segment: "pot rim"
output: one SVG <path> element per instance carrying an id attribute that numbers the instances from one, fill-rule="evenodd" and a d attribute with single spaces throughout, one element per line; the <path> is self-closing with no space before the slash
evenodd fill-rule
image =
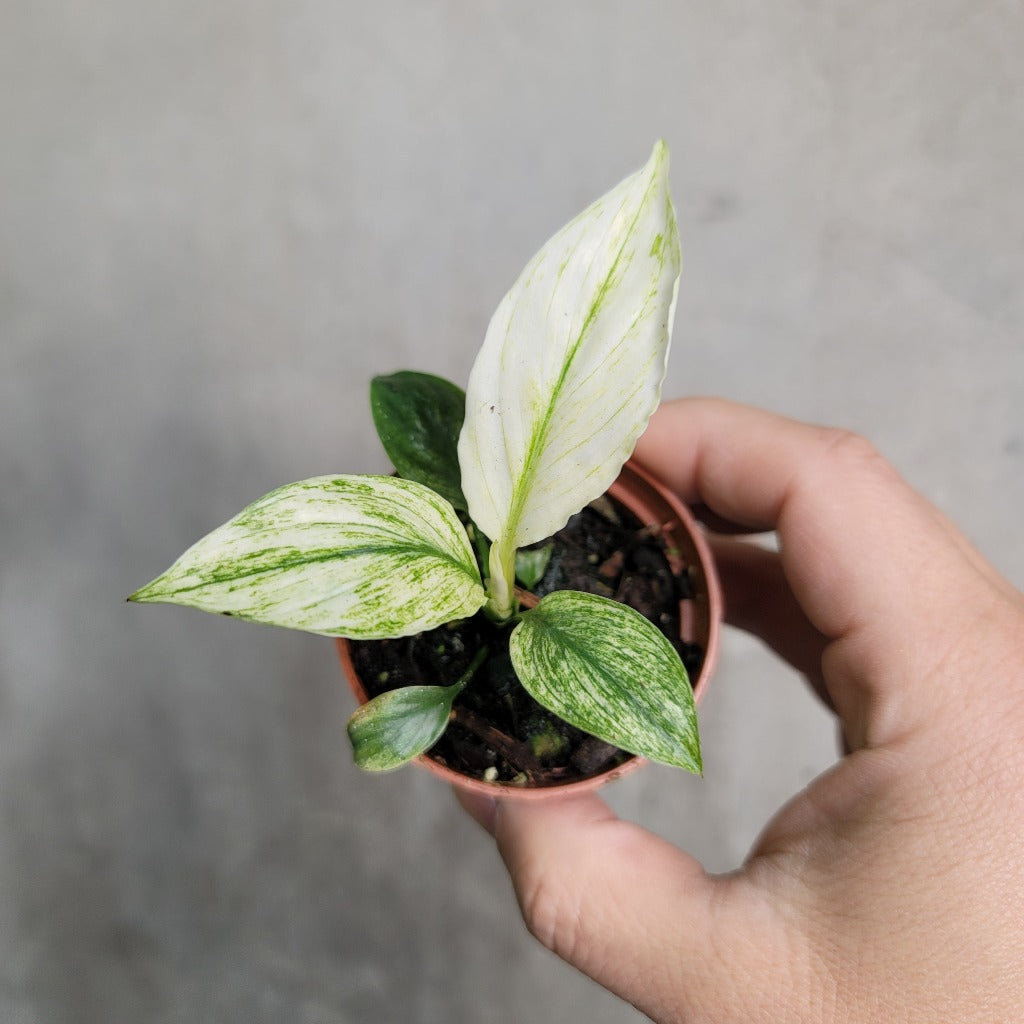
<path id="1" fill-rule="evenodd" d="M 695 703 L 699 703 L 706 691 L 717 662 L 722 608 L 721 589 L 710 546 L 688 507 L 660 481 L 631 458 L 623 467 L 619 476 L 606 493 L 623 504 L 646 525 L 659 525 L 667 533 L 678 532 L 683 535 L 672 540 L 688 540 L 696 559 L 688 563 L 696 577 L 695 617 L 704 650 L 702 668 L 692 683 Z M 636 754 L 618 765 L 587 778 L 545 787 L 528 787 L 476 779 L 464 775 L 422 754 L 413 760 L 416 765 L 465 792 L 492 798 L 496 797 L 532 801 L 588 793 L 633 771 L 646 760 Z M 361 706 L 369 699 L 353 664 L 348 639 L 338 636 L 336 645 L 347 680 Z M 673 518 L 667 520 L 652 510 L 659 504 L 668 509 Z M 681 633 L 686 629 L 681 620 Z"/>

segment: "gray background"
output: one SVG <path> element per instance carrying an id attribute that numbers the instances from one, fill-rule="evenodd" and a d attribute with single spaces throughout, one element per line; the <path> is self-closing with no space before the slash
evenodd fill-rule
<path id="1" fill-rule="evenodd" d="M 638 1015 L 536 947 L 523 930 L 495 852 L 437 783 L 414 770 L 374 779 L 352 769 L 342 730 L 350 708 L 329 641 L 123 601 L 200 535 L 276 484 L 329 471 L 383 470 L 365 399 L 370 375 L 410 366 L 465 380 L 491 311 L 529 256 L 563 221 L 644 161 L 656 136 L 667 138 L 686 260 L 666 394 L 716 393 L 865 432 L 1019 584 L 1024 583 L 1022 378 L 1024 374 L 1024 7 L 1019 0 L 867 0 L 857 3 L 348 2 L 2 0 L 0 19 L 0 1015 L 6 1022 L 631 1022 Z M 650 767 L 608 793 L 619 811 L 684 844 L 715 870 L 736 866 L 769 811 L 833 759 L 833 728 L 795 678 L 748 639 L 730 632 L 703 714 L 705 780 Z"/>

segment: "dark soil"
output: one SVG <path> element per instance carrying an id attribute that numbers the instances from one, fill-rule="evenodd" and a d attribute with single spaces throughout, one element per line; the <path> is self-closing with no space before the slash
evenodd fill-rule
<path id="1" fill-rule="evenodd" d="M 538 705 L 517 681 L 508 652 L 509 628 L 499 629 L 481 615 L 408 638 L 351 642 L 352 659 L 369 696 L 407 685 L 449 685 L 458 679 L 483 644 L 491 654 L 455 703 L 449 728 L 426 756 L 470 777 L 501 783 L 537 787 L 564 784 L 608 770 L 634 756 L 574 728 Z M 543 577 L 533 592 L 539 597 L 558 589 L 572 589 L 614 598 L 638 610 L 659 627 L 678 650 L 691 678 L 698 674 L 705 653 L 698 645 L 680 642 L 679 603 L 693 596 L 688 573 L 673 574 L 657 533 L 643 526 L 622 506 L 605 497 L 580 512 L 554 537 L 555 547 Z"/>

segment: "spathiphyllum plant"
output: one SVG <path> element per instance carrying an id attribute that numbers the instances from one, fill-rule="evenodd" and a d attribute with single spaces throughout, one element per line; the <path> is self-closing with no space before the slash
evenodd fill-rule
<path id="1" fill-rule="evenodd" d="M 495 311 L 465 391 L 428 374 L 404 372 L 374 379 L 370 391 L 374 421 L 397 475 L 327 475 L 283 486 L 260 499 L 187 550 L 166 572 L 131 596 L 133 601 L 177 603 L 253 621 L 357 640 L 405 637 L 479 615 L 506 638 L 515 676 L 536 702 L 573 726 L 631 753 L 699 772 L 701 763 L 692 692 L 683 663 L 665 634 L 638 612 L 614 599 L 561 589 L 527 605 L 521 595 L 539 578 L 548 549 L 536 547 L 613 484 L 658 403 L 667 359 L 680 267 L 679 243 L 669 190 L 667 148 L 659 141 L 646 165 L 569 222 L 536 254 Z M 357 764 L 374 771 L 393 768 L 428 750 L 446 730 L 456 696 L 478 683 L 489 649 L 482 645 L 460 677 L 391 690 L 367 702 L 348 724 Z"/>

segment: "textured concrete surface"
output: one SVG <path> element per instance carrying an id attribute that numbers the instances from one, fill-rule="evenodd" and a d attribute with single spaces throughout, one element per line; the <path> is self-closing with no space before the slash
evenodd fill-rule
<path id="1" fill-rule="evenodd" d="M 351 768 L 342 731 L 350 707 L 328 641 L 122 601 L 200 535 L 276 484 L 322 472 L 383 469 L 365 402 L 369 376 L 402 367 L 428 368 L 463 382 L 491 311 L 526 259 L 557 225 L 644 160 L 655 137 L 668 139 L 686 259 L 667 394 L 716 393 L 864 431 L 1020 585 L 1024 582 L 1024 345 L 1024 7 L 1015 0 L 866 0 L 862 3 L 478 2 L 391 3 L 6 0 L 0 7 L 0 987 L 0 1018 L 13 1024 L 140 1022 L 623 1022 L 638 1015 L 536 947 L 523 930 L 497 857 L 440 786 L 414 772 L 368 779 Z M 618 810 L 692 849 L 714 870 L 736 865 L 771 809 L 833 759 L 833 729 L 794 676 L 748 639 L 730 632 L 717 679 L 702 712 L 708 771 L 703 782 L 650 768 L 609 793 Z"/>

